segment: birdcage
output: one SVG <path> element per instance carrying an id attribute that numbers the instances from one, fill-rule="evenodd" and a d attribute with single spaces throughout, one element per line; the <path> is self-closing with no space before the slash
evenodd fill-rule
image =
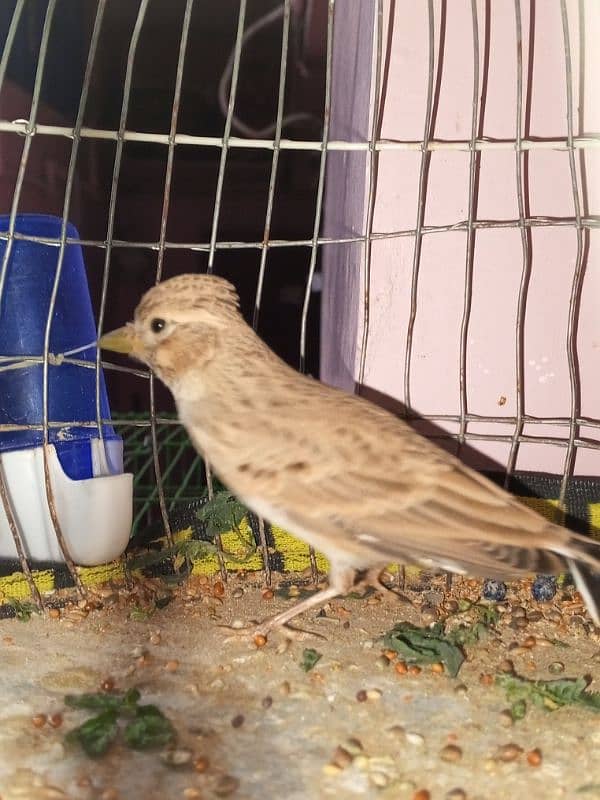
<path id="1" fill-rule="evenodd" d="M 228 275 L 241 287 L 244 310 L 258 328 L 300 370 L 317 371 L 319 346 L 323 379 L 391 406 L 417 427 L 542 508 L 549 499 L 567 511 L 571 525 L 587 531 L 598 519 L 598 418 L 594 407 L 597 339 L 594 191 L 598 140 L 593 93 L 595 6 L 558 2 L 551 8 L 516 2 L 510 7 L 474 2 L 453 7 L 430 0 L 408 9 L 382 3 L 327 3 L 240 4 L 236 17 L 228 8 L 213 26 L 231 42 L 230 56 L 212 85 L 223 117 L 217 118 L 191 77 L 211 26 L 192 0 L 167 7 L 160 3 L 83 3 L 74 17 L 53 0 L 43 10 L 21 0 L 3 6 L 5 39 L 0 71 L 5 212 L 1 289 L 7 293 L 11 252 L 27 243 L 53 248 L 57 258 L 41 348 L 25 360 L 3 353 L 5 381 L 35 362 L 40 369 L 42 407 L 37 425 L 21 425 L 23 431 L 37 430 L 42 446 L 47 506 L 70 577 L 83 591 L 83 582 L 61 532 L 47 467 L 54 431 L 78 420 L 52 420 L 51 372 L 57 358 L 76 363 L 78 352 L 52 352 L 50 331 L 70 247 L 83 247 L 98 331 L 127 317 L 141 290 L 175 272 L 205 270 Z M 97 353 L 84 366 L 95 375 L 94 412 L 79 422 L 106 439 L 107 409 L 101 398 L 104 369 L 113 408 L 112 425 L 125 439 L 125 471 L 135 474 L 133 532 L 140 539 L 172 535 L 192 518 L 196 501 L 213 493 L 212 482 L 151 375 L 126 363 L 105 363 Z M 5 559 L 13 588 L 15 560 L 32 593 L 37 596 L 24 529 L 11 499 L 5 458 L 1 497 L 14 558 Z M 258 525 L 263 570 L 285 565 L 269 526 Z M 57 62 L 61 39 L 73 40 L 75 29 L 87 31 L 70 58 L 78 67 L 68 81 Z M 161 25 L 170 42 L 161 78 L 153 73 L 150 41 Z M 36 211 L 59 215 L 53 233 L 22 228 L 19 213 Z M 20 430 L 17 417 L 3 420 L 5 435 Z M 286 209 L 294 202 L 304 225 L 295 225 Z M 317 575 L 316 554 L 306 551 L 306 565 Z M 51 558 L 33 567 L 61 571 Z M 261 96 L 245 75 L 260 76 Z"/>
<path id="2" fill-rule="evenodd" d="M 230 496 L 196 452 L 176 417 L 170 395 L 144 366 L 99 352 L 97 338 L 128 320 L 143 290 L 183 272 L 211 272 L 229 278 L 240 291 L 242 312 L 274 350 L 296 368 L 384 406 L 552 519 L 594 536 L 600 525 L 598 347 L 600 105 L 596 98 L 600 5 L 594 0 L 259 0 L 2 0 L 0 13 L 0 361 L 0 615 L 28 617 L 36 607 L 72 625 L 92 608 L 101 620 L 80 639 L 65 626 L 23 635 L 15 655 L 12 636 L 2 638 L 3 686 L 22 691 L 31 672 L 30 692 L 97 687 L 96 661 L 110 662 L 128 686 L 144 672 L 143 687 L 164 695 L 165 676 L 187 675 L 167 687 L 183 730 L 206 750 L 193 758 L 191 745 L 119 772 L 121 761 L 73 772 L 73 797 L 170 796 L 229 796 L 240 787 L 212 754 L 245 766 L 247 798 L 346 796 L 431 796 L 418 788 L 425 773 L 440 797 L 467 797 L 451 773 L 433 769 L 426 737 L 446 736 L 443 762 L 463 758 L 447 715 L 478 732 L 476 773 L 486 796 L 521 796 L 525 783 L 516 763 L 523 749 L 512 743 L 480 767 L 482 748 L 495 731 L 484 702 L 492 679 L 487 670 L 476 677 L 480 699 L 464 709 L 462 684 L 448 690 L 439 681 L 445 665 L 431 666 L 434 690 L 419 696 L 419 667 L 409 668 L 387 650 L 376 662 L 389 712 L 376 717 L 383 690 L 354 684 L 383 630 L 349 629 L 362 646 L 344 640 L 352 612 L 340 608 L 336 657 L 300 687 L 290 665 L 310 672 L 321 656 L 314 648 L 292 657 L 284 644 L 259 677 L 249 677 L 246 651 L 226 670 L 219 636 L 188 648 L 192 628 L 184 621 L 195 578 L 211 576 L 201 600 L 217 604 L 229 583 L 254 573 L 265 603 L 313 589 L 328 569 L 326 559 L 284 530 L 231 505 L 231 526 L 214 510 Z M 57 748 L 44 750 L 63 713 L 39 715 L 26 703 L 28 737 L 33 723 L 38 739 L 19 738 L 15 720 L 24 703 L 9 694 L 0 719 L 0 788 L 10 759 L 29 768 L 12 775 L 22 797 L 67 796 L 28 769 L 50 752 L 47 773 L 60 782 L 71 768 Z M 574 712 L 550 770 L 560 792 L 594 790 L 592 748 L 581 749 L 580 718 Z M 572 592 L 573 643 L 545 665 L 552 673 L 592 656 L 594 630 Z M 181 621 L 173 612 L 165 626 L 193 666 L 162 655 L 161 633 L 152 627 L 174 584 L 181 590 Z M 537 644 L 512 641 L 526 624 L 522 607 L 506 628 L 515 662 Z M 435 621 L 444 586 L 423 582 L 421 611 Z M 373 755 L 389 734 L 402 744 L 402 771 L 390 754 Z M 479 608 L 480 590 L 465 583 L 467 611 Z M 248 720 L 231 706 L 246 701 L 254 736 L 241 739 Z M 100 685 L 115 715 L 114 680 L 110 675 Z M 528 733 L 552 741 L 553 727 L 538 721 Z M 502 717 L 511 725 L 525 713 L 525 700 Z M 123 796 L 106 783 L 114 773 L 130 787 Z M 568 684 L 569 698 L 582 699 L 583 678 Z M 322 733 L 330 728 L 348 740 L 340 748 Z M 390 716 L 423 729 L 423 735 L 389 723 Z M 531 768 L 543 761 L 537 747 L 525 755 Z M 57 672 L 43 664 L 49 638 Z M 255 709 L 267 715 L 275 699 L 278 715 L 264 722 Z M 122 701 L 133 715 L 138 700 L 129 694 Z M 130 616 L 120 618 L 123 585 Z M 545 652 L 564 643 L 547 635 Z M 150 676 L 151 657 L 166 662 Z M 314 719 L 306 709 L 320 691 Z M 422 772 L 403 779 L 414 761 Z M 301 773 L 306 760 L 317 778 Z M 506 779 L 506 794 L 491 785 Z"/>

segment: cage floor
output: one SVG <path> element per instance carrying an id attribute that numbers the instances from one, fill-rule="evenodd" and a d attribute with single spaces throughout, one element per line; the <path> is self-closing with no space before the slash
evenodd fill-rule
<path id="1" fill-rule="evenodd" d="M 549 664 L 563 664 L 560 677 L 591 675 L 590 689 L 600 689 L 600 637 L 587 627 L 578 598 L 566 591 L 553 605 L 532 604 L 525 584 L 510 588 L 509 605 L 488 637 L 467 648 L 467 658 L 455 679 L 424 666 L 419 674 L 401 674 L 383 659 L 380 635 L 402 619 L 423 625 L 449 601 L 438 578 L 405 594 L 410 602 L 350 597 L 331 602 L 324 616 L 309 613 L 300 624 L 326 637 L 289 640 L 277 633 L 258 649 L 249 636 L 228 641 L 220 624 L 262 617 L 293 602 L 278 592 L 267 600 L 255 578 L 231 578 L 221 597 L 221 586 L 204 577 L 177 591 L 168 606 L 155 610 L 144 594 L 109 588 L 102 592 L 103 608 L 89 611 L 73 605 L 44 618 L 35 615 L 28 621 L 0 620 L 0 795 L 3 800 L 119 800 L 229 797 L 239 800 L 274 798 L 441 798 L 592 797 L 600 794 L 600 717 L 591 709 L 568 705 L 551 713 L 532 706 L 521 720 L 508 724 L 506 692 L 489 681 L 511 660 L 517 673 L 530 678 L 552 679 Z M 173 759 L 183 762 L 177 767 L 167 765 L 157 753 L 133 751 L 118 743 L 105 756 L 92 760 L 64 740 L 64 733 L 86 719 L 86 712 L 65 708 L 64 694 L 97 691 L 110 677 L 119 688 L 139 687 L 143 702 L 155 703 L 175 725 L 179 738 Z M 476 600 L 481 584 L 457 580 L 452 591 Z M 314 648 L 323 655 L 310 672 L 300 667 L 305 648 Z M 40 727 L 44 715 L 59 714 Z"/>

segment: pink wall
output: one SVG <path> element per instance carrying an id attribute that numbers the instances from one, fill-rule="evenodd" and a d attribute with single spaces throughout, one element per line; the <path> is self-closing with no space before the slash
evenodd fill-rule
<path id="1" fill-rule="evenodd" d="M 473 291 L 466 364 L 468 412 L 482 416 L 514 417 L 516 409 L 515 327 L 523 258 L 520 232 L 516 227 L 477 231 L 473 268 Z M 410 376 L 412 407 L 421 414 L 459 414 L 459 348 L 465 277 L 466 231 L 426 234 L 423 239 Z M 569 417 L 570 390 L 566 345 L 567 316 L 577 250 L 575 227 L 534 227 L 531 236 L 531 276 L 525 321 L 524 385 L 526 414 L 542 417 Z M 364 384 L 404 402 L 404 365 L 415 237 L 405 236 L 373 242 L 371 265 L 370 320 Z M 381 137 L 401 142 L 422 140 L 426 105 L 428 42 L 427 3 L 396 0 L 389 70 Z M 559 2 L 536 2 L 530 83 L 527 79 L 530 30 L 530 2 L 523 0 L 524 137 L 560 139 L 567 135 L 565 62 Z M 325 254 L 323 379 L 347 386 L 358 377 L 362 321 L 362 259 L 359 246 L 335 245 Z M 433 138 L 452 141 L 470 139 L 473 81 L 471 0 L 452 0 L 447 7 L 439 104 Z M 495 0 L 489 4 L 489 72 L 481 135 L 494 139 L 514 140 L 516 120 L 516 33 L 513 0 Z M 574 134 L 581 135 L 600 132 L 600 103 L 596 100 L 600 62 L 600 3 L 584 1 L 585 25 L 581 25 L 578 0 L 568 0 L 568 9 L 574 77 Z M 597 419 L 600 399 L 600 230 L 591 229 L 577 336 L 582 393 L 581 414 Z M 420 151 L 388 150 L 380 154 L 374 225 L 374 233 L 414 229 L 417 215 Z M 447 225 L 468 219 L 469 152 L 439 150 L 431 158 L 424 225 Z M 530 150 L 525 178 L 530 216 L 573 217 L 574 205 L 567 150 Z M 477 220 L 518 219 L 514 150 L 484 150 L 481 157 Z M 345 174 L 341 156 L 330 165 L 327 212 L 327 235 L 347 235 L 349 230 L 364 232 L 364 196 L 366 157 L 351 164 L 362 176 Z M 343 116 L 352 108 L 368 102 L 369 90 L 355 82 L 341 35 L 334 65 L 334 138 L 347 138 L 350 126 Z M 594 146 L 576 157 L 583 215 L 598 215 L 600 202 L 600 147 Z M 565 448 L 539 443 L 522 443 L 515 468 L 563 473 Z M 353 63 L 363 66 L 372 56 L 373 9 L 370 3 L 356 4 L 364 15 L 370 12 L 371 28 L 360 26 L 360 57 L 353 52 Z M 576 473 L 600 475 L 600 451 L 578 449 Z M 505 465 L 509 444 L 469 440 L 482 453 Z M 514 423 L 471 422 L 467 432 L 512 435 Z M 540 436 L 566 436 L 568 428 L 546 424 L 526 426 L 524 433 Z M 358 28 L 344 2 L 337 6 L 336 26 Z M 478 0 L 480 48 L 484 51 L 486 2 Z M 439 46 L 441 1 L 435 0 L 436 52 Z M 600 440 L 599 428 L 586 428 L 580 436 Z M 385 46 L 391 4 L 386 0 L 384 42 Z M 458 432 L 456 423 L 443 423 L 447 431 Z M 525 104 L 530 103 L 530 118 L 525 129 Z M 367 123 L 359 129 L 364 142 Z M 580 189 L 583 175 L 588 190 Z M 481 52 L 480 75 L 485 70 Z"/>

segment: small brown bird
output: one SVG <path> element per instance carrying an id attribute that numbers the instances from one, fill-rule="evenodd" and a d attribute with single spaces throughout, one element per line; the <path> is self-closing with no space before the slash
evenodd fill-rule
<path id="1" fill-rule="evenodd" d="M 463 574 L 513 579 L 532 573 L 557 574 L 569 568 L 596 624 L 600 624 L 600 543 L 553 524 L 518 502 L 515 498 L 412 430 L 405 422 L 365 400 L 330 387 L 297 372 L 280 360 L 242 319 L 235 287 L 220 277 L 189 274 L 170 279 L 149 290 L 138 305 L 133 322 L 101 338 L 102 348 L 127 353 L 147 364 L 173 393 L 181 421 L 199 452 L 207 459 L 221 479 L 253 512 L 290 531 L 326 555 L 331 565 L 329 587 L 262 623 L 260 633 L 287 623 L 303 611 L 348 591 L 359 582 L 377 585 L 380 573 L 388 563 L 418 564 Z"/>

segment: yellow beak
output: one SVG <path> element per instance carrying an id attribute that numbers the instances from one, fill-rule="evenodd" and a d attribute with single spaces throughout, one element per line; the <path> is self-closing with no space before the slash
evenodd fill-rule
<path id="1" fill-rule="evenodd" d="M 135 352 L 138 341 L 132 324 L 128 323 L 127 325 L 103 335 L 98 342 L 100 348 L 119 353 L 128 354 Z"/>

